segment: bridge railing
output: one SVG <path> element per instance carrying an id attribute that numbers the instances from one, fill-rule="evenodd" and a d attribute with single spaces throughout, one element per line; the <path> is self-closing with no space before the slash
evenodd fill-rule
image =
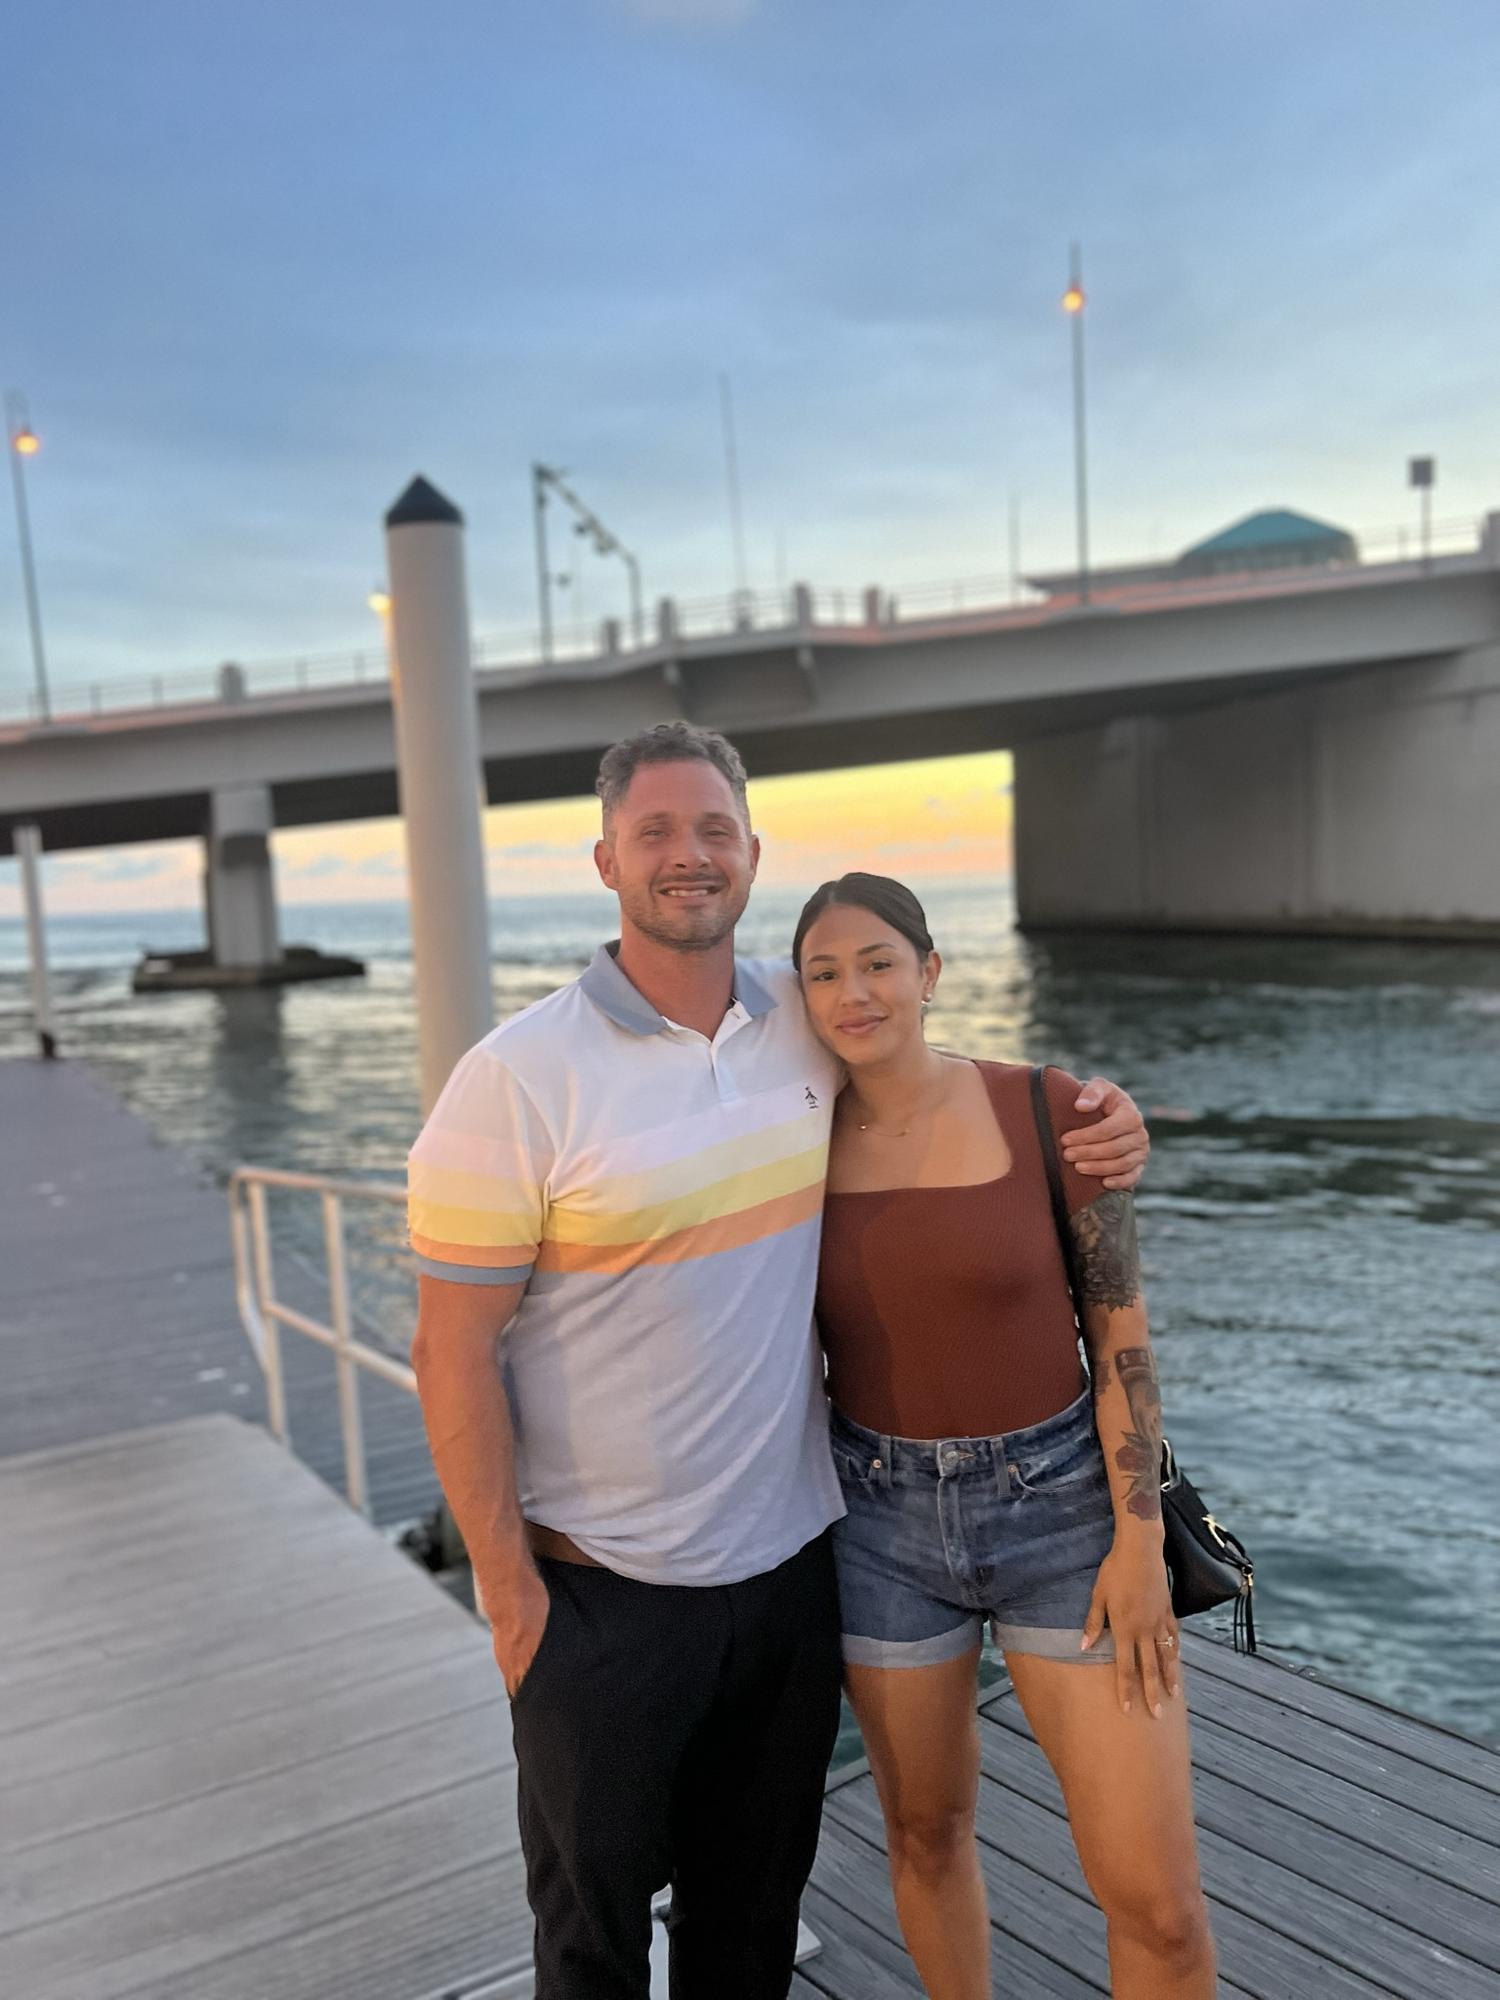
<path id="1" fill-rule="evenodd" d="M 53 683 L 50 708 L 54 719 L 85 719 L 91 716 L 170 707 L 220 706 L 258 699 L 384 684 L 389 678 L 389 656 L 382 646 L 357 650 L 292 656 L 244 664 L 235 661 L 155 676 Z M 536 669 L 540 644 L 534 627 L 475 638 L 472 657 L 476 671 Z M 35 720 L 39 709 L 33 693 L 0 697 L 0 720 L 8 716 Z M 554 645 L 555 660 L 596 656 L 596 641 L 560 637 Z"/>
<path id="2" fill-rule="evenodd" d="M 595 633 L 577 624 L 556 629 L 550 661 L 543 664 L 538 629 L 527 624 L 474 639 L 473 666 L 482 674 L 544 672 L 550 666 L 684 644 L 711 643 L 752 632 L 765 634 L 806 625 L 845 629 L 895 626 L 944 618 L 1065 615 L 1077 609 L 1076 595 L 1043 593 L 1020 577 L 991 572 L 954 579 L 855 588 L 801 584 L 769 590 L 742 590 L 710 598 L 662 601 L 637 640 L 618 619 L 605 620 Z M 389 679 L 388 651 L 376 644 L 353 652 L 302 655 L 138 678 L 64 682 L 52 689 L 52 719 L 85 723 L 91 716 L 244 702 L 380 685 Z M 1091 580 L 1091 597 L 1097 604 L 1143 597 L 1202 598 L 1284 588 L 1288 576 L 1337 578 L 1385 565 L 1418 562 L 1425 552 L 1414 528 L 1397 526 L 1360 534 L 1358 560 L 1319 565 L 1256 566 L 1195 577 L 1172 576 L 1123 584 L 1101 566 Z M 1433 523 L 1425 551 L 1436 557 L 1475 553 L 1482 543 L 1483 523 L 1468 515 Z M 0 721 L 35 722 L 40 717 L 34 692 L 0 695 Z M 1174 558 L 1144 559 L 1134 567 L 1167 569 Z"/>
<path id="3" fill-rule="evenodd" d="M 726 637 L 738 632 L 769 631 L 787 628 L 797 622 L 796 592 L 789 586 L 770 590 L 747 589 L 694 600 L 672 601 L 671 615 L 677 634 L 685 639 Z M 657 643 L 663 638 L 662 607 L 658 607 Z"/>

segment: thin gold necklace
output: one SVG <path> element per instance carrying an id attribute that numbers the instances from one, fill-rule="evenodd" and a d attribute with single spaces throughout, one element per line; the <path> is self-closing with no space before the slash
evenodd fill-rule
<path id="1" fill-rule="evenodd" d="M 946 1073 L 947 1067 L 945 1063 L 945 1073 L 941 1079 L 939 1092 L 930 1105 L 922 1107 L 908 1115 L 913 1121 L 936 1110 L 947 1095 L 950 1087 L 950 1079 Z M 912 1128 L 910 1124 L 898 1130 L 894 1130 L 856 1121 L 858 1130 L 879 1136 L 900 1137 L 908 1136 Z"/>

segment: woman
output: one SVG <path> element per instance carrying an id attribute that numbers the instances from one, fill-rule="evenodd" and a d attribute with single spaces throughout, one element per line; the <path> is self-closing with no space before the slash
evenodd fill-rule
<path id="1" fill-rule="evenodd" d="M 931 2000 L 986 2000 L 990 1931 L 973 1825 L 979 1774 L 976 1672 L 984 1620 L 989 1618 L 1026 1716 L 1060 1783 L 1083 1870 L 1106 1917 L 1116 2000 L 1198 2000 L 1215 1992 L 1214 1951 L 1195 1858 L 1186 1709 L 1164 1562 L 1159 1489 L 1160 1401 L 1142 1294 L 1131 1197 L 1063 1168 L 1084 1309 L 1085 1373 L 1032 1110 L 1029 1069 L 956 1057 L 927 1046 L 922 1017 L 942 970 L 919 902 L 889 878 L 852 873 L 816 891 L 799 919 L 793 953 L 813 1027 L 849 1072 L 835 1110 L 818 1301 L 833 1412 L 831 1437 L 849 1514 L 835 1529 L 847 1681 L 884 1809 L 897 1914 Z M 1049 1070 L 1046 1094 L 1056 1130 L 1077 1126 L 1075 1079 Z"/>

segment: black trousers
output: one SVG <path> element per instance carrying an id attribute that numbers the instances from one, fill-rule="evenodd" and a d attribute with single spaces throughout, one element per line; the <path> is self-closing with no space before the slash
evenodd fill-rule
<path id="1" fill-rule="evenodd" d="M 542 1643 L 512 1704 L 521 1836 L 535 1926 L 536 2000 L 649 2000 L 650 1897 L 670 1882 L 669 1944 L 672 2000 L 784 2000 L 793 1972 L 799 1899 L 816 1851 L 826 1770 L 838 1725 L 840 1676 L 839 1624 L 829 1536 L 825 1533 L 775 1570 L 730 1586 L 696 1588 L 638 1583 L 602 1569 L 544 1560 L 539 1564 L 552 1599 Z"/>

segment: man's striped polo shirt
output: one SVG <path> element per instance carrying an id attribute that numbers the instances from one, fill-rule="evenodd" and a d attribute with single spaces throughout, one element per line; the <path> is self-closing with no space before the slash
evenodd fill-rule
<path id="1" fill-rule="evenodd" d="M 841 1071 L 808 1027 L 795 976 L 786 961 L 736 961 L 733 1003 L 712 1039 L 667 1020 L 633 987 L 605 946 L 580 978 L 497 1027 L 459 1062 L 409 1156 L 409 1231 L 420 1268 L 439 1278 L 477 1284 L 529 1281 L 501 1349 L 516 1438 L 521 1507 L 624 1576 L 669 1584 L 717 1585 L 764 1573 L 789 1557 L 844 1511 L 827 1447 L 826 1404 L 812 1313 L 831 1113 Z"/>

